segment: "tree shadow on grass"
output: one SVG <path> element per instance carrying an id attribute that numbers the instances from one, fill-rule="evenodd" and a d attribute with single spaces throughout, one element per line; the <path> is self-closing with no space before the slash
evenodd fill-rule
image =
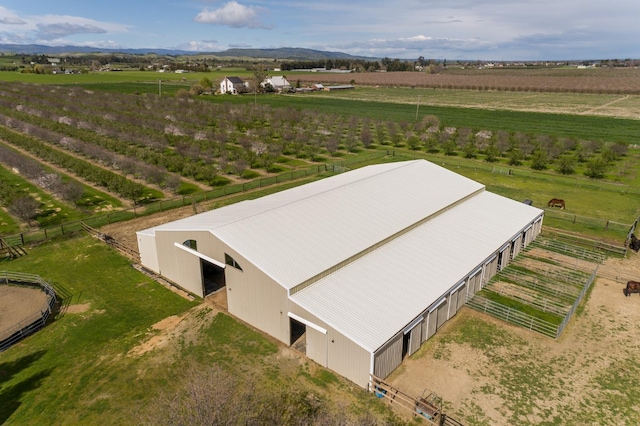
<path id="1" fill-rule="evenodd" d="M 0 363 L 0 402 L 0 424 L 4 424 L 9 418 L 22 404 L 21 400 L 22 396 L 28 392 L 38 388 L 43 380 L 51 374 L 51 369 L 42 370 L 12 385 L 7 385 L 9 381 L 21 372 L 29 368 L 47 352 L 45 351 L 39 351 L 11 361 Z"/>

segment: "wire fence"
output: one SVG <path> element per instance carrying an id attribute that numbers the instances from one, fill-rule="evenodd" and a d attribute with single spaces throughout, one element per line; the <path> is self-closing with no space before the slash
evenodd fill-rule
<path id="1" fill-rule="evenodd" d="M 599 264 L 603 260 L 598 257 L 599 262 L 591 263 L 596 267 L 588 275 L 576 270 L 577 276 L 562 274 L 540 274 L 516 269 L 511 265 L 499 272 L 483 290 L 496 293 L 509 299 L 532 307 L 541 312 L 556 314 L 562 318 L 559 324 L 550 322 L 525 312 L 515 307 L 507 306 L 483 296 L 479 293 L 466 300 L 466 305 L 478 311 L 484 312 L 506 322 L 511 323 L 557 340 L 562 333 L 597 276 Z M 501 292 L 499 288 L 494 288 L 496 280 L 505 279 L 530 290 L 535 290 L 539 295 L 527 293 L 527 297 L 522 297 L 513 292 L 505 293 Z M 579 258 L 585 253 L 579 248 L 574 249 L 567 244 L 559 243 L 564 249 L 560 251 L 569 256 L 575 256 Z M 577 284 L 578 275 L 583 277 L 578 287 L 580 291 L 576 295 L 572 290 Z M 553 289 L 567 287 L 570 291 L 563 290 L 561 295 L 555 295 Z M 574 296 L 571 305 L 562 302 L 568 300 L 573 292 Z M 592 256 L 588 256 L 589 261 L 593 262 Z M 546 246 L 535 241 L 541 247 Z M 558 301 L 550 300 L 550 296 Z M 549 239 L 544 238 L 544 243 Z"/>
<path id="2" fill-rule="evenodd" d="M 483 312 L 509 323 L 512 323 L 527 329 L 549 337 L 556 338 L 557 334 L 558 326 L 554 324 L 523 312 L 503 305 L 478 295 L 476 295 L 466 302 L 466 305 L 478 311 Z"/>
<path id="3" fill-rule="evenodd" d="M 22 339 L 44 327 L 53 309 L 56 302 L 56 294 L 52 286 L 38 275 L 5 271 L 0 272 L 0 285 L 14 285 L 41 289 L 46 295 L 46 301 L 39 310 L 26 318 L 11 325 L 0 331 L 0 352 L 5 350 Z"/>

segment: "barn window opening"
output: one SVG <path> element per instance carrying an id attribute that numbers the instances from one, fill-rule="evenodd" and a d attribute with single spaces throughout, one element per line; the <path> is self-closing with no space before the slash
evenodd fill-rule
<path id="1" fill-rule="evenodd" d="M 236 262 L 234 258 L 229 255 L 225 253 L 225 263 L 241 271 L 243 271 L 242 267 Z"/>
<path id="2" fill-rule="evenodd" d="M 190 239 L 183 242 L 183 245 L 187 247 L 197 251 L 197 244 L 196 240 Z"/>

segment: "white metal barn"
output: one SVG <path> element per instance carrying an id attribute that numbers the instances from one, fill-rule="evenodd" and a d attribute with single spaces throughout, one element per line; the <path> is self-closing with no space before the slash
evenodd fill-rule
<path id="1" fill-rule="evenodd" d="M 201 298 L 215 291 L 226 291 L 229 313 L 287 344 L 292 344 L 302 336 L 306 340 L 306 356 L 366 388 L 371 373 L 383 379 L 400 365 L 405 356 L 414 352 L 503 266 L 540 233 L 544 211 L 486 191 L 484 185 L 423 160 L 369 166 L 254 200 L 246 201 L 138 232 L 137 236 L 142 264 Z"/>

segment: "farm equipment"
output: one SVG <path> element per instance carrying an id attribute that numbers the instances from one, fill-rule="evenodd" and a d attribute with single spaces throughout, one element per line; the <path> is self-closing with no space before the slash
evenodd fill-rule
<path id="1" fill-rule="evenodd" d="M 425 389 L 420 397 L 416 398 L 415 403 L 415 412 L 427 419 L 432 421 L 436 420 L 442 411 L 442 399 L 435 393 Z"/>

